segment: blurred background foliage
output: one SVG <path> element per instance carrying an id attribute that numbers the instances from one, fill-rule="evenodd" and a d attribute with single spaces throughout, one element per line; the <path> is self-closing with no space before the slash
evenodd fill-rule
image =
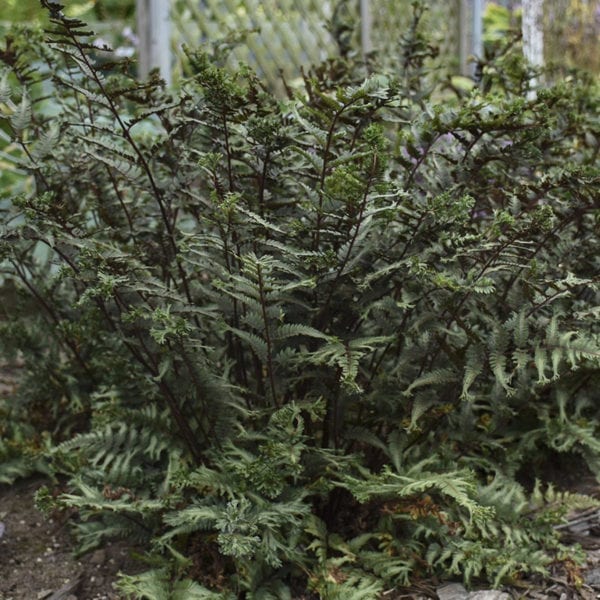
<path id="1" fill-rule="evenodd" d="M 548 41 L 546 48 L 547 60 L 570 67 L 577 67 L 586 69 L 596 74 L 600 74 L 600 2 L 596 0 L 547 0 L 546 21 L 545 25 Z"/>
<path id="2" fill-rule="evenodd" d="M 83 17 L 87 20 L 95 19 L 100 21 L 133 17 L 135 10 L 135 0 L 69 0 L 64 2 L 67 15 L 75 17 Z M 0 20 L 5 25 L 10 22 L 27 21 L 37 21 L 45 17 L 44 11 L 41 9 L 39 0 L 4 0 L 0 6 Z"/>
<path id="3" fill-rule="evenodd" d="M 544 7 L 544 51 L 547 65 L 563 71 L 574 68 L 586 70 L 597 75 L 600 74 L 600 2 L 596 0 L 545 0 Z M 507 36 L 519 33 L 521 16 L 520 3 L 514 3 L 510 6 L 488 1 L 484 17 L 484 41 L 490 50 L 505 40 Z"/>

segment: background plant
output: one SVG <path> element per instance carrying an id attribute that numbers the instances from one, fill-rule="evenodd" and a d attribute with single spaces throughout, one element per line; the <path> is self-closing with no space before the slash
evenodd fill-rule
<path id="1" fill-rule="evenodd" d="M 2 326 L 3 348 L 25 352 L 32 377 L 2 409 L 10 421 L 2 451 L 5 481 L 44 462 L 64 487 L 39 493 L 40 506 L 76 509 L 75 528 L 83 552 L 117 536 L 144 544 L 151 571 L 122 579 L 122 590 L 136 598 L 285 597 L 306 586 L 322 597 L 374 598 L 385 587 L 434 574 L 501 581 L 544 569 L 565 555 L 554 528 L 565 507 L 590 501 L 534 484 L 552 454 L 566 456 L 598 475 L 597 409 L 593 401 L 598 382 L 597 274 L 598 90 L 590 81 L 573 77 L 526 101 L 527 72 L 509 48 L 483 68 L 481 87 L 455 97 L 431 85 L 426 62 L 434 51 L 420 32 L 421 6 L 400 45 L 397 73 L 360 79 L 340 61 L 329 62 L 305 77 L 304 89 L 281 102 L 268 93 L 249 69 L 227 73 L 204 50 L 188 54 L 193 74 L 175 95 L 155 79 L 142 83 L 98 59 L 84 24 L 44 2 L 51 15 L 50 42 L 34 37 L 3 54 L 6 66 L 0 88 L 6 161 L 13 164 L 11 185 L 4 190 L 1 253 L 4 278 L 32 307 Z M 23 462 L 18 437 L 38 440 Z"/>

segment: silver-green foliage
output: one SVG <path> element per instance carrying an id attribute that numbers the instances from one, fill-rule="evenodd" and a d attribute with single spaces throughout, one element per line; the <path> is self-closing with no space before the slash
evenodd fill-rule
<path id="1" fill-rule="evenodd" d="M 308 587 L 323 598 L 374 598 L 382 589 L 433 574 L 500 580 L 523 572 L 542 571 L 561 555 L 556 498 L 526 488 L 551 453 L 567 455 L 599 476 L 598 410 L 593 397 L 598 385 L 598 89 L 576 77 L 525 100 L 526 73 L 509 48 L 482 72 L 481 86 L 465 96 L 425 85 L 429 47 L 415 24 L 401 40 L 398 74 L 359 79 L 341 63 L 331 63 L 306 77 L 304 89 L 283 102 L 270 96 L 247 68 L 233 74 L 216 67 L 207 51 L 189 53 L 193 74 L 177 92 L 164 90 L 158 81 L 139 83 L 114 66 L 100 68 L 82 23 L 66 18 L 47 2 L 54 20 L 49 43 L 16 44 L 2 79 L 3 160 L 12 161 L 15 181 L 2 200 L 2 270 L 44 321 L 34 321 L 31 308 L 1 330 L 6 350 L 23 348 L 33 377 L 20 396 L 32 391 L 29 413 L 18 401 L 2 401 L 13 445 L 0 445 L 5 480 L 14 476 L 23 431 L 38 432 L 33 453 L 69 482 L 57 499 L 47 490 L 39 494 L 40 506 L 71 508 L 80 516 L 74 525 L 84 550 L 119 536 L 141 545 L 157 568 L 141 576 L 123 578 L 123 590 L 137 598 L 290 597 L 295 586 Z"/>

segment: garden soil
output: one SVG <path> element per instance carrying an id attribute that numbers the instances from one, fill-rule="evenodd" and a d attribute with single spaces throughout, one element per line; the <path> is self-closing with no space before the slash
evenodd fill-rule
<path id="1" fill-rule="evenodd" d="M 131 557 L 129 548 L 122 544 L 114 544 L 75 559 L 73 542 L 68 530 L 68 525 L 64 519 L 46 517 L 34 507 L 34 493 L 45 482 L 39 479 L 35 479 L 0 487 L 0 529 L 0 600 L 116 600 L 120 597 L 113 588 L 119 570 L 130 573 L 138 571 L 143 567 Z"/>

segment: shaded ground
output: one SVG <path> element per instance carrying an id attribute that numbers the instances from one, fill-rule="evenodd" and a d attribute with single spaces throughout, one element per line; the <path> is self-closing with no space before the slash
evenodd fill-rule
<path id="1" fill-rule="evenodd" d="M 120 597 L 113 589 L 112 585 L 119 570 L 132 571 L 136 566 L 126 547 L 121 544 L 114 544 L 102 550 L 98 550 L 79 559 L 74 558 L 72 541 L 65 523 L 45 518 L 33 505 L 33 494 L 44 482 L 38 479 L 18 483 L 10 487 L 0 485 L 0 521 L 5 525 L 0 540 L 0 600 L 116 600 Z"/>

